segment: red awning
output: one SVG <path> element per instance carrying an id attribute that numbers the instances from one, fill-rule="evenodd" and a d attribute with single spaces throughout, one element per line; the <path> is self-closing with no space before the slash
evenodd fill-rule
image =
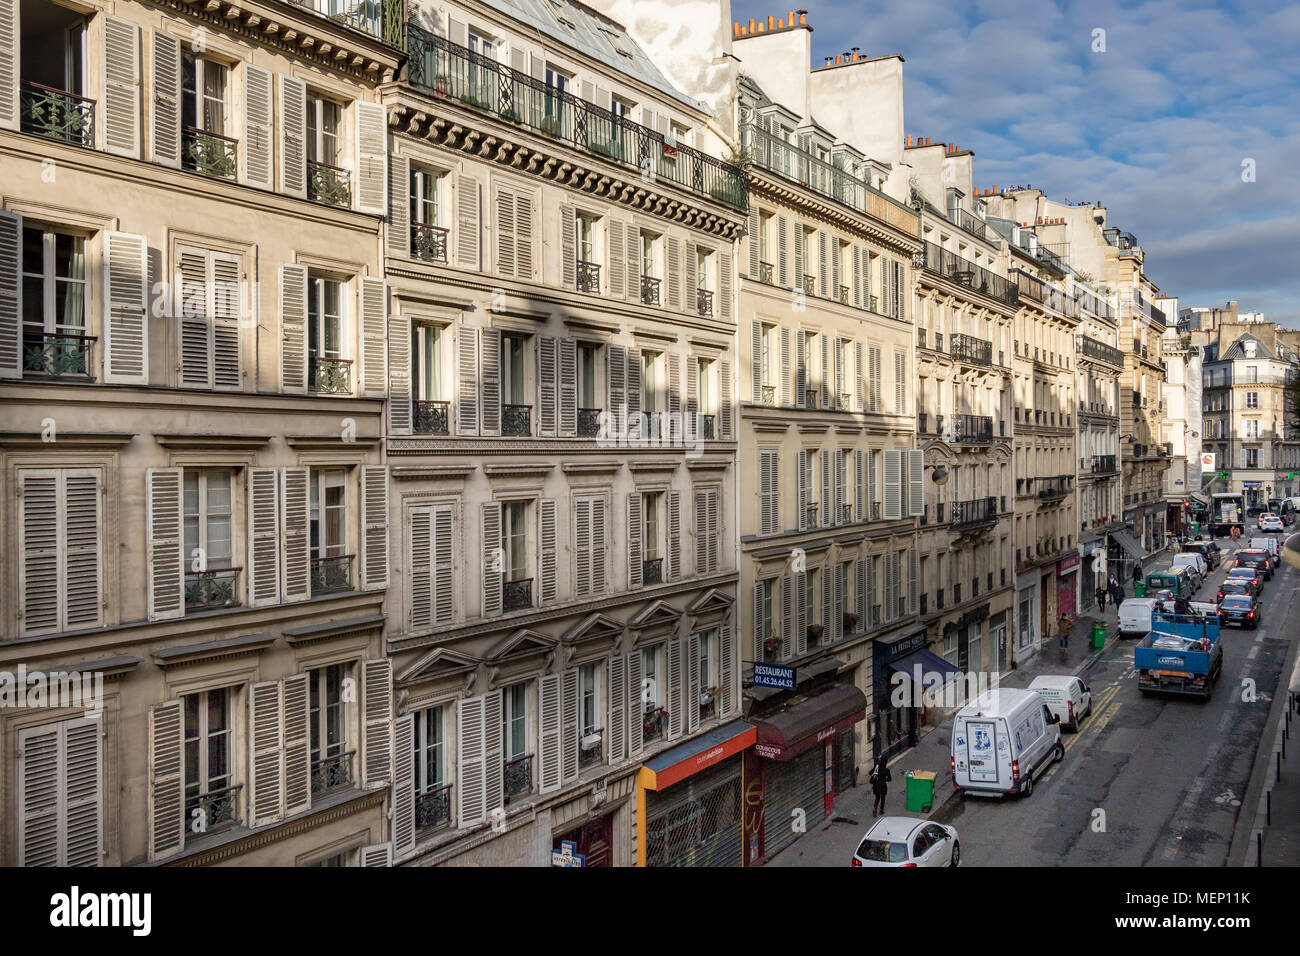
<path id="1" fill-rule="evenodd" d="M 852 685 L 837 685 L 821 693 L 791 706 L 781 712 L 760 720 L 751 719 L 757 730 L 755 752 L 762 757 L 779 760 L 788 760 L 813 747 L 840 731 L 851 729 L 857 722 L 865 719 L 867 702 L 863 692 Z"/>

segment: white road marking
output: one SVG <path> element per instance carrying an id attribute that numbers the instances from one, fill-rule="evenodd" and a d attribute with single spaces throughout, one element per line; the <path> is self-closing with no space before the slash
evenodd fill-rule
<path id="1" fill-rule="evenodd" d="M 1265 636 L 1263 633 L 1258 633 L 1254 639 L 1256 643 L 1262 642 Z"/>
<path id="2" fill-rule="evenodd" d="M 1246 659 L 1253 660 L 1257 656 L 1259 649 L 1257 645 L 1251 647 Z"/>

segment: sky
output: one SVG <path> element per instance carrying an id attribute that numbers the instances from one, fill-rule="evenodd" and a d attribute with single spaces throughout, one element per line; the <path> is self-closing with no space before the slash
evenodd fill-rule
<path id="1" fill-rule="evenodd" d="M 1108 208 L 1108 223 L 1136 235 L 1144 251 L 1146 273 L 1165 295 L 1178 295 L 1180 308 L 1237 300 L 1242 311 L 1262 311 L 1267 319 L 1300 329 L 1300 3 L 1253 3 L 988 0 L 803 0 L 812 29 L 813 66 L 856 45 L 862 55 L 903 54 L 905 132 L 974 150 L 975 186 L 1031 184 L 1061 202 L 1099 201 Z M 732 0 L 733 20 L 786 16 L 789 11 L 752 0 Z"/>

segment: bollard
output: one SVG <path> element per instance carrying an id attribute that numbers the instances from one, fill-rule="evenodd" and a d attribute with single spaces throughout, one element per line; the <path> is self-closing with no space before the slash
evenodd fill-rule
<path id="1" fill-rule="evenodd" d="M 1266 826 L 1271 826 L 1271 788 L 1266 795 Z"/>
<path id="2" fill-rule="evenodd" d="M 1262 831 L 1257 834 L 1257 866 L 1262 868 L 1262 849 L 1263 833 Z"/>
<path id="3" fill-rule="evenodd" d="M 1276 780 L 1280 782 L 1282 777 L 1281 768 L 1281 764 L 1282 756 L 1281 751 L 1276 751 L 1276 763 L 1277 767 L 1276 772 Z"/>

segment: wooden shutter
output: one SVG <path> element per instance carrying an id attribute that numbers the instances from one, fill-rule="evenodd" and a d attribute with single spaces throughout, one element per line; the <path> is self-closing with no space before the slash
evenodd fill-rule
<path id="1" fill-rule="evenodd" d="M 777 458 L 778 452 L 764 450 L 759 453 L 760 534 L 765 535 L 776 533 L 776 522 L 774 514 L 776 503 L 774 492 L 774 477 L 771 466 Z"/>
<path id="2" fill-rule="evenodd" d="M 799 449 L 797 457 L 797 496 L 798 518 L 797 526 L 800 531 L 809 529 L 807 520 L 810 489 L 808 487 L 808 460 L 809 452 L 805 449 Z"/>
<path id="3" fill-rule="evenodd" d="M 923 452 L 918 449 L 908 449 L 906 453 L 907 485 L 908 493 L 908 516 L 922 516 L 924 512 L 924 473 Z"/>
<path id="4" fill-rule="evenodd" d="M 687 357 L 686 376 L 686 393 L 684 423 L 684 439 L 693 443 L 701 433 L 700 420 L 698 379 L 699 375 L 700 361 L 697 356 L 691 355 Z"/>
<path id="5" fill-rule="evenodd" d="M 864 301 L 862 282 L 861 255 L 861 247 L 855 244 L 851 247 L 852 267 L 853 303 L 855 307 L 863 307 Z"/>
<path id="6" fill-rule="evenodd" d="M 577 289 L 577 229 L 575 208 L 568 204 L 560 204 L 560 233 L 561 283 L 566 288 Z"/>
<path id="7" fill-rule="evenodd" d="M 696 491 L 695 496 L 696 574 L 701 575 L 707 573 L 707 513 L 706 494 L 701 491 Z"/>
<path id="8" fill-rule="evenodd" d="M 579 702 L 578 671 L 575 667 L 564 672 L 563 681 L 561 744 L 563 767 L 563 782 L 567 784 L 577 779 L 579 774 Z"/>
<path id="9" fill-rule="evenodd" d="M 751 323 L 751 352 L 752 402 L 761 406 L 763 399 L 763 379 L 762 350 L 764 329 L 761 321 L 754 319 Z"/>
<path id="10" fill-rule="evenodd" d="M 19 88 L 20 84 L 20 56 L 19 45 L 20 31 L 19 16 L 20 0 L 0 0 L 0 128 L 16 131 L 20 128 Z"/>
<path id="11" fill-rule="evenodd" d="M 867 411 L 866 394 L 866 383 L 864 375 L 864 344 L 860 341 L 854 341 L 854 378 L 855 411 L 862 412 Z"/>
<path id="12" fill-rule="evenodd" d="M 807 652 L 808 622 L 808 574 L 800 573 L 795 576 L 795 589 L 796 619 L 792 653 L 797 656 Z"/>
<path id="13" fill-rule="evenodd" d="M 385 203 L 387 183 L 387 117 L 385 108 L 381 104 L 357 101 L 355 107 L 357 162 L 356 188 L 354 192 L 357 211 L 382 216 L 386 212 Z"/>
<path id="14" fill-rule="evenodd" d="M 732 255 L 727 252 L 719 252 L 719 281 L 718 285 L 719 311 L 719 317 L 725 321 L 732 321 Z"/>
<path id="15" fill-rule="evenodd" d="M 62 520 L 63 574 L 61 592 L 65 597 L 63 628 L 69 630 L 101 625 L 102 621 L 103 572 L 101 556 L 101 502 L 102 494 L 98 470 L 64 470 L 62 477 L 64 487 Z"/>
<path id="16" fill-rule="evenodd" d="M 503 697 L 501 690 L 485 694 L 484 715 L 487 740 L 484 779 L 488 811 L 503 806 L 503 738 L 498 730 L 502 725 Z"/>
<path id="17" fill-rule="evenodd" d="M 389 157 L 389 183 L 386 236 L 386 251 L 391 256 L 410 257 L 411 253 L 410 210 L 410 161 L 408 157 L 395 154 Z"/>
<path id="18" fill-rule="evenodd" d="M 858 522 L 866 521 L 868 517 L 866 487 L 866 476 L 864 464 L 864 453 L 862 449 L 854 449 L 855 506 L 854 512 Z"/>
<path id="19" fill-rule="evenodd" d="M 269 70 L 244 62 L 242 68 L 244 78 L 243 139 L 239 148 L 242 181 L 249 185 L 265 189 L 273 189 L 273 159 L 272 78 Z"/>
<path id="20" fill-rule="evenodd" d="M 248 548 L 248 576 L 249 604 L 253 607 L 272 605 L 280 600 L 280 510 L 279 471 L 274 468 L 249 468 L 247 479 L 247 495 L 249 519 Z"/>
<path id="21" fill-rule="evenodd" d="M 697 293 L 700 287 L 698 269 L 698 245 L 688 240 L 684 246 L 684 263 L 683 268 L 685 279 L 683 308 L 687 313 L 698 314 L 698 297 Z"/>
<path id="22" fill-rule="evenodd" d="M 803 277 L 806 267 L 804 261 L 804 239 L 803 226 L 795 221 L 792 225 L 793 260 L 793 267 L 792 288 L 800 294 L 804 295 L 804 284 Z"/>
<path id="23" fill-rule="evenodd" d="M 515 194 L 510 190 L 497 186 L 495 197 L 493 227 L 496 242 L 495 251 L 495 263 L 497 272 L 505 276 L 515 276 L 517 271 L 515 234 Z"/>
<path id="24" fill-rule="evenodd" d="M 910 613 L 914 613 L 918 610 L 919 580 L 918 555 L 914 548 L 909 550 L 909 579 L 908 596 Z"/>
<path id="25" fill-rule="evenodd" d="M 895 413 L 901 415 L 906 413 L 906 399 L 905 395 L 906 385 L 906 354 L 902 351 L 895 351 Z"/>
<path id="26" fill-rule="evenodd" d="M 675 445 L 683 440 L 683 433 L 681 417 L 682 413 L 681 378 L 681 356 L 674 352 L 666 355 L 668 366 L 668 393 L 667 398 L 669 425 L 668 437 L 671 443 Z"/>
<path id="27" fill-rule="evenodd" d="M 832 493 L 831 458 L 829 449 L 821 449 L 819 455 L 819 463 L 821 474 L 820 522 L 822 526 L 834 525 Z"/>
<path id="28" fill-rule="evenodd" d="M 410 372 L 412 329 L 409 317 L 400 313 L 389 315 L 387 344 L 388 352 L 388 410 L 390 435 L 410 435 L 412 428 L 412 397 Z"/>
<path id="29" fill-rule="evenodd" d="M 561 740 L 563 727 L 562 712 L 563 697 L 562 676 L 558 674 L 549 674 L 539 678 L 538 758 L 539 768 L 538 775 L 540 792 L 544 794 L 559 790 L 563 780 L 562 744 Z"/>
<path id="30" fill-rule="evenodd" d="M 540 524 L 539 543 L 540 547 L 539 564 L 539 599 L 541 604 L 547 604 L 555 601 L 557 597 L 557 553 L 558 539 L 557 516 L 557 503 L 555 499 L 542 499 L 539 506 Z"/>
<path id="31" fill-rule="evenodd" d="M 359 310 L 361 321 L 361 394 L 366 397 L 383 397 L 386 393 L 387 370 L 386 366 L 387 340 L 387 289 L 383 278 L 363 277 L 360 279 Z"/>
<path id="32" fill-rule="evenodd" d="M 626 277 L 627 269 L 625 259 L 626 251 L 624 235 L 625 231 L 625 224 L 619 220 L 607 219 L 606 225 L 608 254 L 607 255 L 607 283 L 608 293 L 611 297 L 620 298 L 626 297 Z"/>
<path id="33" fill-rule="evenodd" d="M 881 349 L 879 345 L 868 345 L 870 367 L 869 374 L 869 394 L 870 400 L 869 411 L 878 414 L 881 410 L 882 375 L 881 370 Z"/>
<path id="34" fill-rule="evenodd" d="M 902 517 L 902 451 L 886 449 L 883 453 L 884 477 L 884 495 L 883 516 L 885 520 L 894 520 Z"/>
<path id="35" fill-rule="evenodd" d="M 148 324 L 147 315 L 148 245 L 144 236 L 112 231 L 105 233 L 105 370 L 105 380 L 111 384 L 148 384 Z"/>
<path id="36" fill-rule="evenodd" d="M 640 234 L 640 228 L 631 224 L 627 224 L 624 231 L 625 235 L 625 248 L 626 252 L 624 260 L 626 279 L 626 296 L 635 302 L 640 302 L 640 269 L 641 265 Z"/>
<path id="37" fill-rule="evenodd" d="M 388 543 L 388 470 L 386 465 L 366 465 L 361 467 L 361 490 L 362 512 L 360 569 L 360 585 L 363 590 L 387 589 L 389 580 Z"/>
<path id="38" fill-rule="evenodd" d="M 538 426 L 540 435 L 544 437 L 555 437 L 557 426 L 557 388 L 558 384 L 557 355 L 557 342 L 553 336 L 537 336 L 537 348 Z"/>
<path id="39" fill-rule="evenodd" d="M 449 506 L 433 508 L 432 518 L 433 542 L 432 546 L 433 568 L 433 594 L 434 606 L 433 623 L 451 623 L 454 618 L 454 570 L 453 509 Z"/>
<path id="40" fill-rule="evenodd" d="M 859 632 L 867 630 L 869 622 L 869 611 L 867 587 L 867 559 L 860 557 L 854 561 L 855 589 L 855 612 L 857 616 Z"/>
<path id="41" fill-rule="evenodd" d="M 150 112 L 150 159 L 161 165 L 177 168 L 181 166 L 181 97 L 182 79 L 180 43 L 177 39 L 157 29 L 151 31 L 151 62 L 153 93 Z M 249 96 L 245 94 L 245 126 L 249 121 Z M 245 70 L 261 69 L 245 64 Z M 268 82 L 270 74 L 263 70 Z M 240 157 L 248 155 L 245 148 Z"/>
<path id="42" fill-rule="evenodd" d="M 765 661 L 765 607 L 763 582 L 757 581 L 753 584 L 752 599 L 752 645 L 753 661 L 758 662 Z"/>
<path id="43" fill-rule="evenodd" d="M 792 334 L 790 328 L 783 325 L 780 329 L 781 393 L 780 404 L 784 407 L 792 407 L 796 403 L 792 391 L 794 387 L 793 374 Z"/>
<path id="44" fill-rule="evenodd" d="M 282 559 L 281 581 L 282 585 L 282 602 L 305 600 L 311 596 L 309 521 L 309 469 L 305 467 L 286 467 L 281 470 L 281 498 L 280 509 L 281 531 L 280 547 Z"/>
<path id="45" fill-rule="evenodd" d="M 283 730 L 281 684 L 277 680 L 251 684 L 249 691 L 249 787 L 248 804 L 249 826 L 254 828 L 276 822 L 282 818 L 284 809 L 283 764 L 282 734 Z"/>
<path id="46" fill-rule="evenodd" d="M 878 499 L 878 468 L 874 451 L 868 450 L 865 453 L 865 462 L 867 473 L 867 499 L 868 519 L 874 517 L 873 511 L 875 503 Z"/>
<path id="47" fill-rule="evenodd" d="M 761 241 L 760 233 L 761 225 L 760 211 L 757 205 L 751 202 L 749 208 L 747 235 L 748 259 L 748 274 L 750 278 L 757 281 L 760 275 L 760 263 Z"/>
<path id="48" fill-rule="evenodd" d="M 612 344 L 606 347 L 607 357 L 607 372 L 608 406 L 606 410 L 607 419 L 612 425 L 612 430 L 617 437 L 623 437 L 625 433 L 627 408 L 626 351 L 623 347 Z"/>
<path id="49" fill-rule="evenodd" d="M 487 777 L 486 762 L 490 736 L 496 736 L 498 751 L 500 747 L 501 728 L 499 721 L 494 725 L 487 720 L 486 703 L 489 696 L 501 697 L 499 689 L 487 695 L 457 700 L 457 753 L 456 768 L 457 824 L 462 829 L 478 825 L 486 821 L 488 810 Z"/>
<path id="50" fill-rule="evenodd" d="M 394 725 L 394 779 L 391 798 L 392 810 L 391 834 L 393 855 L 398 856 L 415 848 L 416 840 L 415 801 L 415 762 L 410 757 L 414 752 L 414 715 L 407 714 L 396 718 Z"/>
<path id="51" fill-rule="evenodd" d="M 486 328 L 479 331 L 479 366 L 480 434 L 484 436 L 500 436 L 501 424 L 501 377 L 500 372 L 502 337 L 500 329 Z"/>
<path id="52" fill-rule="evenodd" d="M 286 73 L 279 73 L 280 113 L 280 187 L 283 192 L 305 199 L 307 188 L 306 155 L 306 87 L 303 81 Z"/>
<path id="53" fill-rule="evenodd" d="M 408 629 L 417 630 L 430 626 L 433 622 L 433 512 L 426 508 L 415 508 L 410 514 L 410 553 L 408 563 L 409 600 L 408 607 Z"/>
<path id="54" fill-rule="evenodd" d="M 148 468 L 146 472 L 147 524 L 148 616 L 151 621 L 182 617 L 185 611 L 184 590 L 184 572 L 187 555 L 183 555 L 182 474 L 181 468 Z"/>
<path id="55" fill-rule="evenodd" d="M 643 361 L 641 349 L 631 348 L 626 351 L 626 390 L 627 404 L 626 433 L 629 438 L 641 438 L 641 422 L 643 391 Z"/>
<path id="56" fill-rule="evenodd" d="M 614 765 L 625 756 L 626 748 L 627 690 L 625 661 L 622 655 L 614 654 L 607 659 L 608 690 L 607 694 L 608 706 L 607 730 L 605 735 L 607 764 Z"/>
<path id="57" fill-rule="evenodd" d="M 22 216 L 0 211 L 0 379 L 20 379 L 22 375 L 22 234 Z M 15 11 L 19 0 L 0 0 L 0 31 L 5 27 L 3 3 L 12 3 Z M 0 87 L 4 85 L 3 66 L 4 49 L 0 49 Z M 0 33 L 0 46 L 5 41 Z M 0 111 L 5 107 L 0 100 Z M 0 88 L 0 97 L 4 95 Z"/>
<path id="58" fill-rule="evenodd" d="M 184 812 L 183 741 L 183 704 L 179 699 L 149 706 L 149 767 L 150 789 L 149 814 L 149 859 L 156 859 L 183 848 L 187 823 Z M 250 817 L 253 808 L 250 795 Z"/>
<path id="59" fill-rule="evenodd" d="M 362 741 L 363 751 L 363 786 L 372 787 L 391 784 L 393 763 L 392 724 L 393 716 L 392 697 L 392 661 L 389 657 L 362 661 L 362 679 L 364 724 Z"/>
<path id="60" fill-rule="evenodd" d="M 784 575 L 781 579 L 781 613 L 782 617 L 781 638 L 781 660 L 788 660 L 792 654 L 797 630 L 796 610 L 794 592 L 794 578 L 790 575 Z M 754 659 L 761 660 L 761 656 Z"/>
<path id="61" fill-rule="evenodd" d="M 600 594 L 605 592 L 606 545 L 605 524 L 605 499 L 600 496 L 592 498 L 591 545 L 591 578 L 593 594 Z"/>
<path id="62" fill-rule="evenodd" d="M 456 326 L 458 395 L 456 412 L 457 432 L 459 436 L 475 436 L 479 434 L 479 330 L 461 323 Z"/>
<path id="63" fill-rule="evenodd" d="M 667 493 L 668 523 L 668 562 L 667 575 L 669 580 L 676 580 L 681 574 L 681 541 L 680 492 L 674 490 Z"/>
<path id="64" fill-rule="evenodd" d="M 708 525 L 707 546 L 707 565 L 710 573 L 716 573 L 720 567 L 718 550 L 720 543 L 720 491 L 712 490 L 707 493 L 706 504 L 706 509 Z"/>
<path id="65" fill-rule="evenodd" d="M 282 333 L 280 352 L 280 380 L 281 390 L 286 393 L 305 393 L 307 389 L 307 290 L 308 272 L 305 266 L 283 262 L 280 267 L 280 306 Z"/>
<path id="66" fill-rule="evenodd" d="M 580 597 L 590 595 L 592 587 L 591 525 L 592 521 L 592 498 L 577 498 L 574 504 L 574 519 L 575 544 L 574 548 L 575 594 Z"/>
<path id="67" fill-rule="evenodd" d="M 836 449 L 834 453 L 834 473 L 833 477 L 834 499 L 834 515 L 832 524 L 837 525 L 845 523 L 843 506 L 845 502 L 844 476 L 846 464 L 845 449 Z"/>
<path id="68" fill-rule="evenodd" d="M 804 408 L 806 404 L 806 392 L 808 388 L 807 353 L 807 333 L 800 328 L 795 334 L 796 343 L 795 360 L 795 407 Z"/>
<path id="69" fill-rule="evenodd" d="M 558 429 L 559 437 L 575 437 L 577 433 L 577 416 L 578 412 L 576 344 L 572 339 L 560 339 L 558 344 L 559 372 L 558 415 Z"/>
<path id="70" fill-rule="evenodd" d="M 828 267 L 828 237 L 825 232 L 818 230 L 819 276 L 819 287 L 821 298 L 829 298 L 828 287 L 829 272 Z"/>
<path id="71" fill-rule="evenodd" d="M 667 303 L 668 307 L 677 310 L 682 310 L 681 243 L 679 239 L 670 236 L 665 239 L 666 257 L 666 267 Z M 693 311 L 694 303 L 690 303 Z"/>
<path id="72" fill-rule="evenodd" d="M 237 390 L 242 386 L 240 324 L 242 263 L 239 257 L 213 251 L 210 256 L 212 294 L 210 311 L 213 364 L 212 386 L 216 389 Z"/>
<path id="73" fill-rule="evenodd" d="M 502 593 L 503 569 L 497 567 L 501 549 L 501 527 L 502 507 L 500 502 L 487 502 L 482 505 L 482 550 L 483 554 L 482 575 L 482 616 L 486 618 L 500 614 L 502 610 Z"/>
<path id="74" fill-rule="evenodd" d="M 385 843 L 362 846 L 359 851 L 360 867 L 391 867 L 393 859 L 393 843 Z"/>
<path id="75" fill-rule="evenodd" d="M 719 631 L 719 646 L 720 654 L 719 671 L 719 704 L 720 716 L 726 716 L 737 709 L 736 690 L 739 684 L 737 679 L 732 632 L 732 626 L 729 622 L 721 625 Z"/>
<path id="76" fill-rule="evenodd" d="M 642 669 L 642 651 L 636 648 L 631 654 L 626 655 L 626 701 L 625 714 L 627 734 L 627 753 L 629 758 L 634 758 L 642 752 L 643 747 L 645 706 Z"/>
<path id="77" fill-rule="evenodd" d="M 733 402 L 732 395 L 733 387 L 731 363 L 729 359 L 723 358 L 718 361 L 719 390 L 720 400 L 718 413 L 719 423 L 719 439 L 724 440 L 733 440 L 732 418 Z"/>
<path id="78" fill-rule="evenodd" d="M 102 107 L 100 115 L 104 130 L 103 147 L 108 153 L 140 159 L 140 32 L 135 23 L 115 17 L 107 16 L 103 18 L 103 44 L 101 49 L 102 81 Z"/>
<path id="79" fill-rule="evenodd" d="M 635 490 L 627 495 L 627 543 L 628 585 L 629 589 L 640 588 L 643 583 L 642 498 L 640 492 Z"/>
<path id="80" fill-rule="evenodd" d="M 778 284 L 783 288 L 790 288 L 791 284 L 788 272 L 788 256 L 787 219 L 783 216 L 778 216 Z"/>
<path id="81" fill-rule="evenodd" d="M 285 815 L 290 816 L 311 809 L 311 753 L 310 676 L 304 673 L 285 678 L 281 683 L 282 703 L 284 724 L 283 761 Z"/>
<path id="82" fill-rule="evenodd" d="M 684 725 L 683 717 L 684 691 L 682 651 L 682 640 L 677 639 L 667 642 L 667 669 L 668 683 L 667 708 L 669 712 L 667 738 L 671 740 L 681 736 Z"/>
<path id="83" fill-rule="evenodd" d="M 699 685 L 699 634 L 691 634 L 687 640 L 685 694 L 686 732 L 695 733 L 698 729 L 700 712 L 699 701 L 702 689 Z"/>
<path id="84" fill-rule="evenodd" d="M 456 265 L 461 268 L 476 270 L 480 268 L 480 190 L 477 179 L 459 173 L 456 180 L 457 208 Z"/>
<path id="85" fill-rule="evenodd" d="M 818 335 L 821 369 L 820 380 L 821 408 L 828 410 L 833 409 L 835 405 L 835 398 L 832 393 L 833 382 L 830 373 L 831 338 L 828 333 Z"/>
<path id="86" fill-rule="evenodd" d="M 821 573 L 822 607 L 822 630 L 819 640 L 820 644 L 828 643 L 833 640 L 835 634 L 834 617 L 833 590 L 834 564 L 828 562 L 823 567 Z"/>

